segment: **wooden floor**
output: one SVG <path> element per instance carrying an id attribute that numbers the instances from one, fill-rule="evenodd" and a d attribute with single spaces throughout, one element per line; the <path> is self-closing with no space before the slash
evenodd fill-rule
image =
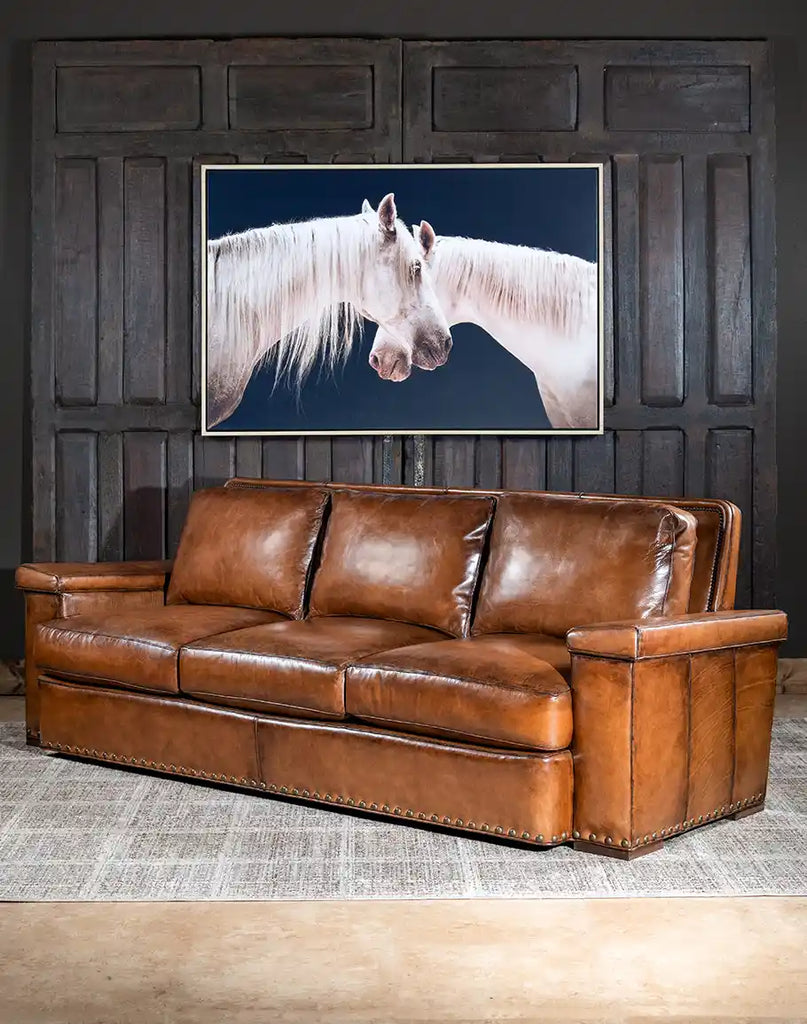
<path id="1" fill-rule="evenodd" d="M 524 1022 L 617 1021 L 629 1024 L 660 1019 L 701 1024 L 756 1021 L 769 1023 L 807 1021 L 807 899 L 759 898 L 758 899 L 502 900 L 152 904 L 0 904 L 0 1023 L 7 1024 L 301 1024 L 519 1021 Z M 807 715 L 807 697 L 791 697 L 776 704 L 778 714 Z M 0 699 L 0 721 L 19 718 L 21 701 Z"/>

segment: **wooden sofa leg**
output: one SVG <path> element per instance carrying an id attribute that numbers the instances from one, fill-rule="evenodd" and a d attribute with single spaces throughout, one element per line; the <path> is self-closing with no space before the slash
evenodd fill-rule
<path id="1" fill-rule="evenodd" d="M 760 812 L 764 809 L 764 805 L 755 805 L 757 806 L 748 807 L 727 815 L 726 817 L 731 820 L 738 820 Z"/>
<path id="2" fill-rule="evenodd" d="M 661 849 L 664 844 L 664 840 L 660 840 L 629 850 L 604 846 L 600 844 L 584 840 L 577 840 L 572 843 L 574 850 L 624 860 L 632 860 Z"/>

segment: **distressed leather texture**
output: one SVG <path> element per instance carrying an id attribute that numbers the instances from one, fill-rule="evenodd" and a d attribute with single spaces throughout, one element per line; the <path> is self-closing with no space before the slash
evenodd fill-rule
<path id="1" fill-rule="evenodd" d="M 177 693 L 179 689 L 177 669 L 180 649 L 183 645 L 207 636 L 278 619 L 277 614 L 251 609 L 197 605 L 179 605 L 56 619 L 36 626 L 34 645 L 35 662 L 40 668 L 72 678 L 116 684 L 149 690 Z"/>
<path id="2" fill-rule="evenodd" d="M 573 841 L 580 849 L 629 858 L 657 849 L 666 839 L 710 821 L 762 809 L 767 783 L 777 652 L 788 625 L 781 611 L 733 611 L 741 514 L 729 501 L 470 491 L 235 480 L 195 496 L 175 562 L 27 564 L 18 569 L 17 585 L 26 592 L 26 717 L 29 742 L 54 750 L 378 815 L 543 846 Z"/>
<path id="3" fill-rule="evenodd" d="M 439 632 L 410 624 L 374 619 L 328 617 L 256 626 L 189 644 L 182 649 L 180 660 L 181 691 L 217 703 L 256 708 L 268 713 L 339 718 L 345 718 L 345 670 L 350 662 L 376 652 L 442 638 Z"/>
<path id="4" fill-rule="evenodd" d="M 198 492 L 192 499 L 170 580 L 167 597 L 167 604 L 186 603 L 217 605 L 230 605 L 271 610 L 296 619 L 302 615 L 307 580 L 327 501 L 327 492 L 320 488 L 295 489 L 273 488 L 230 490 L 215 488 Z"/>
<path id="5" fill-rule="evenodd" d="M 352 615 L 400 620 L 434 628 L 455 635 L 465 635 L 469 628 L 471 609 L 484 545 L 495 503 L 489 498 L 370 494 L 352 491 L 335 491 L 320 564 L 314 581 L 311 599 L 311 615 Z"/>
<path id="6" fill-rule="evenodd" d="M 423 644 L 364 658 L 347 670 L 346 706 L 352 717 L 402 730 L 465 740 L 470 742 L 551 751 L 567 748 L 573 731 L 570 687 L 558 671 L 530 650 L 530 637 L 487 636 Z M 542 650 L 541 638 L 536 638 L 538 650 Z"/>
<path id="7" fill-rule="evenodd" d="M 641 619 L 654 615 L 675 614 L 687 611 L 694 561 L 696 522 L 689 513 L 663 505 L 654 506 L 626 500 L 608 502 L 560 495 L 506 495 L 499 499 L 489 553 L 473 628 L 474 633 L 513 631 L 563 636 L 573 626 L 617 618 Z"/>

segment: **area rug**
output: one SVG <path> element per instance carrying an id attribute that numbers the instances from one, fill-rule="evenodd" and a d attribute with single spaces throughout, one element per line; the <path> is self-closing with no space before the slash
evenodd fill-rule
<path id="1" fill-rule="evenodd" d="M 73 760 L 26 747 L 21 723 L 0 725 L 0 901 L 103 901 L 379 899 L 767 895 L 807 895 L 807 718 L 775 723 L 771 775 L 766 811 L 739 822 L 720 821 L 668 842 L 661 851 L 630 863 L 579 853 L 565 847 L 550 850 L 524 849 L 317 809 L 276 799 Z"/>

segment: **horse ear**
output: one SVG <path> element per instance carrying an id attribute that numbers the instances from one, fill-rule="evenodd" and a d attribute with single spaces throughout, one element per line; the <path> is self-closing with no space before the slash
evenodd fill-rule
<path id="1" fill-rule="evenodd" d="M 374 213 L 373 208 L 366 197 L 363 201 L 361 208 L 361 213 L 363 214 Z"/>
<path id="2" fill-rule="evenodd" d="M 395 224 L 397 216 L 397 212 L 394 200 L 394 193 L 388 193 L 382 200 L 378 208 L 379 227 L 388 234 L 394 234 L 396 229 Z"/>
<path id="3" fill-rule="evenodd" d="M 436 237 L 434 229 L 429 222 L 422 220 L 416 234 L 418 240 L 424 257 L 428 257 L 432 252 L 436 243 Z"/>

